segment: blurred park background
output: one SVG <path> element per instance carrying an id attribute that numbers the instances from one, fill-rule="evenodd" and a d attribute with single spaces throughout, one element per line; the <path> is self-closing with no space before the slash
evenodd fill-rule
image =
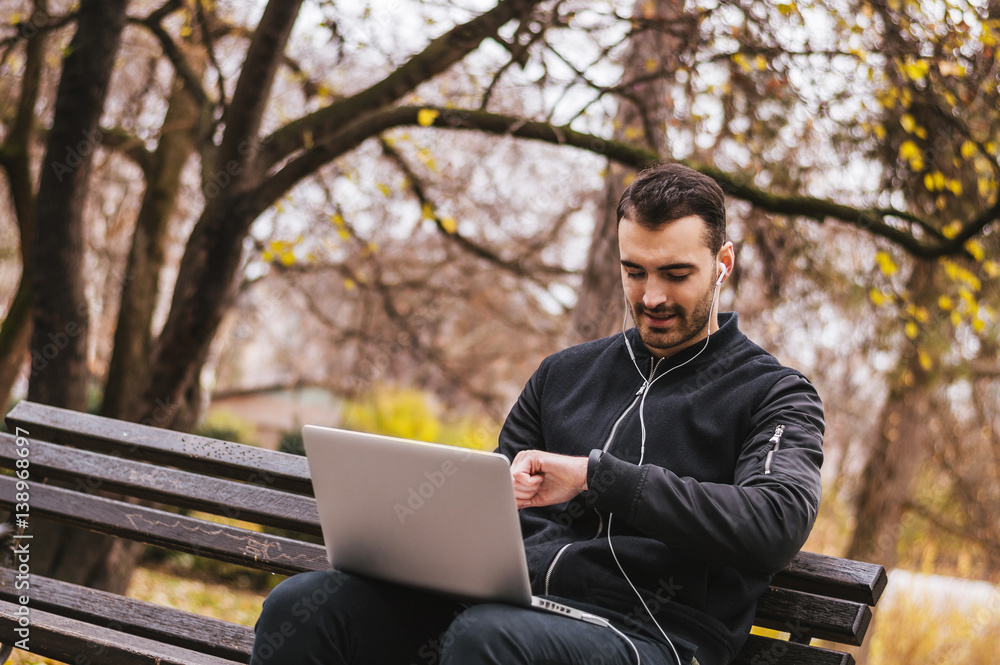
<path id="1" fill-rule="evenodd" d="M 659 160 L 678 160 L 717 178 L 726 191 L 737 266 L 720 297 L 750 337 L 811 378 L 825 401 L 827 425 L 823 512 L 806 549 L 882 563 L 890 569 L 890 585 L 861 663 L 992 663 L 1000 647 L 1000 195 L 1000 3 L 995 0 L 454 0 L 0 0 L 0 404 L 23 399 L 293 451 L 301 423 L 336 425 L 489 449 L 526 378 L 545 355 L 568 344 L 615 333 L 623 320 L 613 214 L 618 195 L 637 169 Z M 252 624 L 271 580 L 91 537 L 61 535 L 60 547 L 107 547 L 108 586 Z M 79 580 L 95 576 L 64 564 L 56 575 Z"/>

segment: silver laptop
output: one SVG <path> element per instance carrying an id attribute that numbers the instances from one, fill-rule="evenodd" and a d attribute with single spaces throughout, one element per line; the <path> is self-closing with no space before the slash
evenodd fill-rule
<path id="1" fill-rule="evenodd" d="M 328 557 L 333 568 L 386 581 L 453 595 L 465 600 L 500 602 L 546 610 L 606 626 L 606 619 L 532 595 L 507 458 L 499 454 L 337 429 L 305 425 L 303 437 Z"/>

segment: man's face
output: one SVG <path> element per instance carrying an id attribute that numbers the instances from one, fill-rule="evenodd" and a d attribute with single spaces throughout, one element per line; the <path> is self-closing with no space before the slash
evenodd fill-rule
<path id="1" fill-rule="evenodd" d="M 719 261 L 732 267 L 732 245 L 728 242 L 716 256 L 705 243 L 705 223 L 699 216 L 688 216 L 666 224 L 653 231 L 624 217 L 618 230 L 623 286 L 630 311 L 642 340 L 655 357 L 667 357 L 705 338 L 711 325 L 718 327 L 712 312 L 716 280 L 719 275 Z"/>

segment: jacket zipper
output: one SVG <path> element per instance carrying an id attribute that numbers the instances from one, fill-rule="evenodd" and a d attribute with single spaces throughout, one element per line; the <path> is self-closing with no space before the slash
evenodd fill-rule
<path id="1" fill-rule="evenodd" d="M 785 426 L 780 424 L 775 427 L 774 433 L 769 442 L 772 446 L 765 459 L 764 470 L 764 475 L 771 475 L 771 468 L 774 455 L 779 449 Z"/>
<path id="2" fill-rule="evenodd" d="M 615 422 L 602 450 L 606 452 L 613 440 L 620 424 L 641 399 L 644 392 L 649 386 L 661 359 L 651 359 L 651 369 L 649 378 L 645 380 L 636 393 L 633 400 L 620 415 Z M 551 577 L 558 561 L 564 553 L 573 543 L 568 543 L 561 547 L 547 569 L 544 581 L 544 594 L 549 595 Z M 604 523 L 602 514 L 595 509 L 599 519 L 598 529 L 593 539 L 597 539 L 602 535 Z"/>

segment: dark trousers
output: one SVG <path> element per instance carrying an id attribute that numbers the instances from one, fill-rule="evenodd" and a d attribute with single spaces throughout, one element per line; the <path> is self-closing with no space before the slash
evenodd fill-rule
<path id="1" fill-rule="evenodd" d="M 636 653 L 626 640 L 610 629 L 566 617 L 503 604 L 479 604 L 468 606 L 441 596 L 334 571 L 320 571 L 296 575 L 279 584 L 266 599 L 257 625 L 251 665 L 517 665 L 636 665 Z M 674 665 L 675 660 L 667 645 L 622 628 L 641 656 L 643 665 Z"/>

